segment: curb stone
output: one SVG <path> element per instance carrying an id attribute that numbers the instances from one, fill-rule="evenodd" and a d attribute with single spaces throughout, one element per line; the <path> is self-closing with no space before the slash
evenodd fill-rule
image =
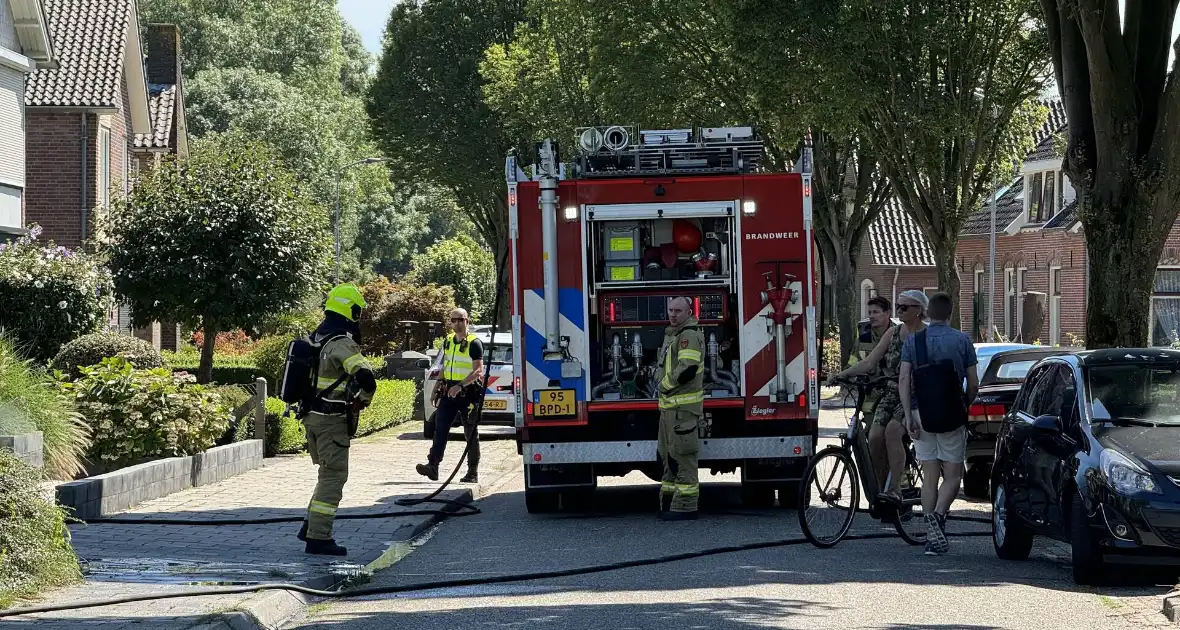
<path id="1" fill-rule="evenodd" d="M 1174 623 L 1180 623 L 1180 590 L 1174 590 L 1164 596 L 1161 611 L 1165 618 Z"/>
<path id="2" fill-rule="evenodd" d="M 309 596 L 294 591 L 272 590 L 251 595 L 235 606 L 238 610 L 216 614 L 216 620 L 192 630 L 278 630 L 305 610 L 309 603 Z M 341 573 L 335 573 L 297 582 L 299 586 L 319 590 L 332 590 L 354 576 Z M 420 522 L 403 526 L 399 531 L 410 528 L 410 532 L 401 542 L 411 540 L 443 520 L 443 515 L 417 516 Z M 386 549 L 379 549 L 362 554 L 356 562 L 362 566 L 356 574 L 371 574 L 371 566 L 385 554 Z M 482 497 L 482 485 L 475 493 L 470 489 L 463 489 L 454 500 L 464 504 L 472 502 L 478 492 Z M 448 512 L 458 510 L 456 506 L 448 506 L 441 509 Z"/>

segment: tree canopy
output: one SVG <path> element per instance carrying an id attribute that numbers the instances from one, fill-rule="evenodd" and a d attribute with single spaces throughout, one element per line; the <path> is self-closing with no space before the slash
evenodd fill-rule
<path id="1" fill-rule="evenodd" d="M 294 176 L 281 163 L 277 156 L 264 146 L 232 135 L 211 137 L 194 144 L 193 154 L 184 162 L 170 158 L 142 174 L 126 199 L 115 199 L 105 250 L 117 292 L 129 302 L 137 326 L 165 319 L 204 329 L 204 344 L 198 378 L 204 383 L 210 381 L 216 333 L 236 328 L 252 328 L 277 313 L 295 309 L 309 292 L 320 287 L 328 256 L 327 215 L 305 195 Z"/>

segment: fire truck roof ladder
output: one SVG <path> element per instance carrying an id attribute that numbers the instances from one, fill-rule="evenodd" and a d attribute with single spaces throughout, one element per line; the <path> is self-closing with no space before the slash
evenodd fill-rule
<path id="1" fill-rule="evenodd" d="M 694 129 L 650 130 L 637 131 L 634 126 L 615 125 L 607 127 L 585 127 L 576 129 L 575 138 L 578 151 L 575 168 L 578 178 L 622 177 L 679 174 L 739 173 L 758 171 L 761 165 L 764 146 L 752 127 L 710 127 Z"/>

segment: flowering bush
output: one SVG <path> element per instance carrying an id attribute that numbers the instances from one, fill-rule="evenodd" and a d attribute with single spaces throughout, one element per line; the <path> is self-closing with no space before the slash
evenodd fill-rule
<path id="1" fill-rule="evenodd" d="M 27 235 L 11 243 L 0 243 L 0 326 L 16 343 L 23 353 L 36 360 L 46 360 L 54 357 L 62 345 L 83 334 L 95 331 L 104 326 L 112 303 L 112 280 L 108 271 L 93 257 L 83 252 L 73 252 L 65 248 L 37 242 L 40 227 L 34 226 Z"/>
<path id="2" fill-rule="evenodd" d="M 186 374 L 173 374 L 167 368 L 137 369 L 124 357 L 111 357 L 94 366 L 81 368 L 82 378 L 63 384 L 64 389 L 73 394 L 78 411 L 86 418 L 93 432 L 93 442 L 88 456 L 101 470 L 111 470 L 158 458 L 191 455 L 208 449 L 225 433 L 232 420 L 232 411 L 214 390 L 198 384 L 193 376 Z"/>

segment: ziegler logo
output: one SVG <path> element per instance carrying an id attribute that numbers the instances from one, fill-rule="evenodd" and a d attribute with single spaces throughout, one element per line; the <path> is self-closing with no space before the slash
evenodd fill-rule
<path id="1" fill-rule="evenodd" d="M 747 233 L 745 237 L 746 240 L 773 240 L 796 239 L 800 238 L 800 232 L 764 232 L 762 233 Z"/>
<path id="2" fill-rule="evenodd" d="M 754 416 L 770 416 L 775 414 L 776 410 L 772 408 L 766 408 L 755 406 L 751 408 L 751 414 Z"/>

